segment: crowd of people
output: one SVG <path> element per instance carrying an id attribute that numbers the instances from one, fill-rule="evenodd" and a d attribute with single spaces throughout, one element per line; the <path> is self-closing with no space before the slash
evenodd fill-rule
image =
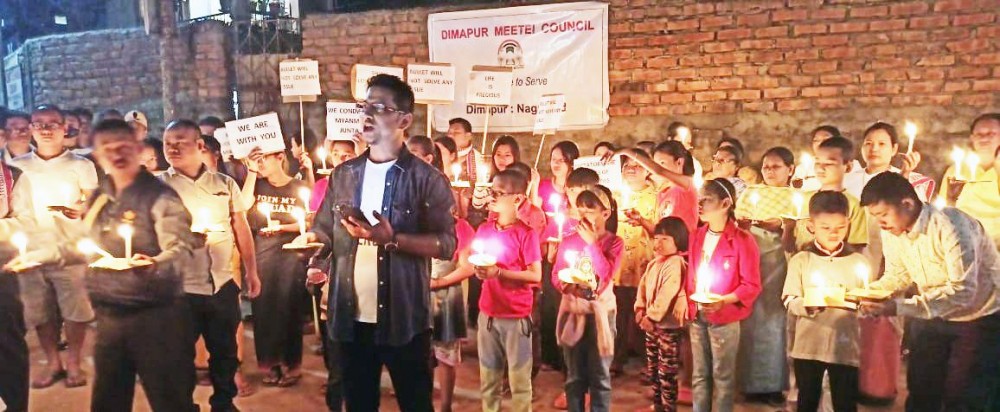
<path id="1" fill-rule="evenodd" d="M 452 118 L 446 136 L 412 136 L 414 97 L 409 85 L 395 76 L 379 75 L 369 80 L 362 129 L 355 141 L 317 140 L 308 132 L 288 136 L 284 152 L 252 151 L 245 160 L 226 159 L 212 132 L 225 124 L 217 118 L 171 120 L 156 138 L 142 112 L 65 110 L 51 104 L 2 115 L 0 179 L 0 402 L 11 412 L 28 411 L 28 388 L 92 386 L 91 411 L 131 411 L 137 375 L 153 411 L 194 411 L 193 391 L 198 382 L 212 385 L 211 411 L 236 411 L 233 399 L 253 393 L 243 370 L 243 300 L 250 303 L 256 361 L 266 386 L 289 388 L 302 380 L 303 325 L 315 326 L 328 375 L 323 393 L 330 411 L 378 411 L 382 371 L 387 368 L 401 411 L 451 411 L 464 344 L 475 342 L 483 410 L 531 410 L 538 371 L 559 370 L 566 378 L 553 407 L 575 411 L 611 411 L 613 382 L 637 362 L 653 411 L 672 411 L 687 401 L 698 411 L 731 411 L 737 399 L 805 410 L 855 411 L 859 403 L 891 403 L 898 393 L 897 375 L 906 360 L 907 411 L 983 411 L 1000 409 L 1000 185 L 1000 114 L 986 113 L 971 121 L 969 153 L 979 162 L 957 161 L 938 182 L 917 172 L 922 152 L 902 145 L 895 126 L 877 121 L 853 141 L 831 125 L 818 126 L 805 138 L 812 149 L 798 159 L 784 146 L 767 147 L 758 163 L 747 159 L 743 141 L 721 138 L 705 168 L 692 155 L 693 130 L 678 122 L 664 130 L 663 142 L 597 143 L 592 153 L 605 159 L 622 158 L 619 183 L 603 182 L 595 170 L 573 167 L 582 149 L 570 140 L 551 146 L 547 177 L 522 161 L 518 139 L 504 135 L 492 141 L 490 153 L 477 152 L 470 122 Z M 46 361 L 30 378 L 26 332 L 34 331 Z M 87 334 L 95 335 L 93 382 L 80 366 Z"/>

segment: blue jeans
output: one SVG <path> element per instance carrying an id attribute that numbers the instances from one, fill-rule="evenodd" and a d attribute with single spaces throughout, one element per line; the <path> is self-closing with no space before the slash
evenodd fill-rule
<path id="1" fill-rule="evenodd" d="M 614 356 L 600 357 L 597 341 L 595 315 L 587 315 L 584 332 L 580 340 L 574 347 L 563 347 L 564 358 L 566 365 L 567 380 L 565 386 L 568 408 L 569 412 L 583 412 L 585 407 L 585 396 L 589 391 L 592 412 L 603 412 L 611 410 L 611 384 L 610 367 Z M 612 334 L 616 334 L 615 319 L 617 314 L 613 311 L 608 314 Z"/>
<path id="2" fill-rule="evenodd" d="M 735 372 L 740 336 L 740 322 L 735 322 L 723 325 L 712 325 L 706 321 L 700 312 L 698 318 L 691 325 L 690 330 L 693 359 L 692 389 L 693 393 L 693 408 L 695 412 L 708 412 L 714 410 L 722 412 L 729 412 L 733 410 L 735 390 Z"/>

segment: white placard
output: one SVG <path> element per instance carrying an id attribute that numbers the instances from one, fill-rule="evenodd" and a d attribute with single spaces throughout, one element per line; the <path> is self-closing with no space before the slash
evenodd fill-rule
<path id="1" fill-rule="evenodd" d="M 586 168 L 596 171 L 600 178 L 600 184 L 610 189 L 614 192 L 620 188 L 622 179 L 621 175 L 622 165 L 621 156 L 613 156 L 611 160 L 606 162 L 600 157 L 596 156 L 584 156 L 576 159 L 573 164 L 574 168 Z"/>
<path id="2" fill-rule="evenodd" d="M 357 101 L 364 100 L 367 96 L 367 83 L 370 78 L 380 74 L 388 74 L 396 76 L 403 80 L 404 76 L 404 69 L 400 67 L 367 65 L 363 64 L 355 64 L 352 69 L 352 95 Z"/>
<path id="3" fill-rule="evenodd" d="M 566 110 L 565 94 L 555 94 L 553 95 L 545 95 L 539 101 L 534 127 L 534 134 L 553 134 L 560 128 L 562 117 Z"/>
<path id="4" fill-rule="evenodd" d="M 362 131 L 363 115 L 363 109 L 357 107 L 357 104 L 352 102 L 327 102 L 326 109 L 327 133 L 326 140 L 341 140 L 352 141 L 355 135 Z"/>
<path id="5" fill-rule="evenodd" d="M 533 131 L 537 104 L 541 95 L 562 93 L 570 103 L 559 130 L 599 129 L 607 123 L 610 98 L 607 63 L 609 50 L 608 28 L 609 4 L 594 1 L 485 9 L 430 14 L 428 18 L 429 61 L 453 63 L 456 70 L 456 100 L 451 105 L 436 107 L 434 123 L 440 132 L 446 130 L 449 119 L 459 117 L 469 120 L 476 131 L 482 131 L 487 112 L 466 102 L 468 81 L 466 74 L 473 65 L 495 65 L 514 68 L 514 82 L 510 105 L 495 113 L 489 119 L 489 132 L 505 133 Z"/>
<path id="6" fill-rule="evenodd" d="M 471 105 L 494 106 L 501 106 L 505 107 L 509 105 L 511 101 L 511 94 L 513 77 L 513 73 L 511 69 L 506 67 L 488 66 L 473 66 L 473 70 L 469 73 L 467 89 L 466 102 Z"/>
<path id="7" fill-rule="evenodd" d="M 227 130 L 224 128 L 217 128 L 214 132 L 214 138 L 220 143 L 221 149 L 220 148 L 221 155 L 224 161 L 227 161 L 233 157 L 233 153 L 231 144 L 228 138 Z"/>
<path id="8" fill-rule="evenodd" d="M 319 77 L 318 62 L 314 60 L 287 60 L 279 62 L 279 75 L 281 91 L 281 96 L 315 96 L 321 94 L 321 90 Z"/>
<path id="9" fill-rule="evenodd" d="M 413 89 L 417 103 L 426 104 L 435 104 L 450 103 L 455 100 L 455 68 L 450 64 L 422 63 L 424 64 L 411 64 L 407 66 L 407 81 Z"/>
<path id="10" fill-rule="evenodd" d="M 226 122 L 226 131 L 230 141 L 234 157 L 238 159 L 243 159 L 256 147 L 260 147 L 264 154 L 285 151 L 285 146 L 277 114 L 273 112 L 267 114 Z"/>

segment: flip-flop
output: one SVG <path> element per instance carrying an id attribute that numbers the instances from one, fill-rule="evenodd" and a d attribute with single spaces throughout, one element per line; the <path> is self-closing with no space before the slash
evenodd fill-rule
<path id="1" fill-rule="evenodd" d="M 281 381 L 282 377 L 280 370 L 276 368 L 271 370 L 262 380 L 262 384 L 269 387 L 278 386 L 279 382 Z"/>
<path id="2" fill-rule="evenodd" d="M 294 375 L 283 375 L 277 384 L 277 386 L 282 388 L 286 388 L 294 386 L 298 384 L 302 377 L 301 373 Z"/>
<path id="3" fill-rule="evenodd" d="M 81 373 L 75 376 L 67 374 L 67 376 L 64 383 L 66 388 L 74 388 L 86 386 L 88 382 L 86 375 Z"/>
<path id="4" fill-rule="evenodd" d="M 65 369 L 55 372 L 41 380 L 36 379 L 31 382 L 31 388 L 36 389 L 43 389 L 48 388 L 52 386 L 61 380 L 66 379 L 67 373 Z"/>

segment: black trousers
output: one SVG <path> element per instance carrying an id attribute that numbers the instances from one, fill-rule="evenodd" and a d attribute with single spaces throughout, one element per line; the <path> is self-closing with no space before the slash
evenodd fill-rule
<path id="1" fill-rule="evenodd" d="M 209 374 L 213 388 L 213 393 L 209 399 L 213 411 L 228 411 L 234 409 L 233 400 L 238 393 L 235 377 L 239 364 L 236 332 L 240 322 L 239 289 L 232 280 L 222 286 L 217 293 L 211 296 L 205 295 L 187 294 L 186 299 L 190 313 L 193 333 L 190 344 L 192 348 L 199 337 L 203 337 L 209 356 Z"/>
<path id="2" fill-rule="evenodd" d="M 344 398 L 343 387 L 343 375 L 341 372 L 341 345 L 329 338 L 327 322 L 320 321 L 320 329 L 324 363 L 328 371 L 328 377 L 326 385 L 326 394 L 325 401 L 330 412 L 341 412 L 343 409 Z"/>
<path id="3" fill-rule="evenodd" d="M 859 395 L 859 371 L 857 367 L 839 364 L 834 364 L 813 360 L 793 359 L 793 365 L 796 381 L 799 391 L 797 405 L 797 412 L 814 412 L 818 410 L 822 393 L 822 386 L 824 374 L 829 374 L 832 403 L 836 412 L 857 412 L 857 402 Z"/>
<path id="4" fill-rule="evenodd" d="M 95 370 L 91 408 L 91 412 L 132 412 L 136 375 L 138 375 L 152 410 L 156 412 L 181 412 L 198 410 L 192 399 L 195 382 L 194 357 L 194 346 L 191 341 L 191 319 L 186 300 L 178 299 L 175 303 L 151 308 L 128 309 L 97 307 L 97 330 L 94 356 Z"/>
<path id="5" fill-rule="evenodd" d="M 910 351 L 907 373 L 907 385 L 910 389 L 906 404 L 906 412 L 929 411 L 989 411 L 988 401 L 991 393 L 997 386 L 1000 379 L 1000 312 L 974 321 L 966 322 L 953 322 L 937 320 L 907 319 L 909 337 L 907 341 Z"/>
<path id="6" fill-rule="evenodd" d="M 345 398 L 348 412 L 369 412 L 379 410 L 381 373 L 383 365 L 388 369 L 396 395 L 400 410 L 404 412 L 433 412 L 432 394 L 433 386 L 433 370 L 431 366 L 431 330 L 415 336 L 408 344 L 401 346 L 391 346 L 375 345 L 375 325 L 357 322 L 355 326 L 355 340 L 351 342 L 341 342 L 342 356 L 340 362 L 342 368 Z"/>
<path id="7" fill-rule="evenodd" d="M 8 274 L 0 274 L 0 366 L 0 398 L 6 403 L 8 412 L 24 412 L 28 411 L 29 387 L 29 354 L 27 345 L 25 340 L 26 328 L 23 315 L 23 307 L 20 299 L 18 281 L 16 277 Z"/>

